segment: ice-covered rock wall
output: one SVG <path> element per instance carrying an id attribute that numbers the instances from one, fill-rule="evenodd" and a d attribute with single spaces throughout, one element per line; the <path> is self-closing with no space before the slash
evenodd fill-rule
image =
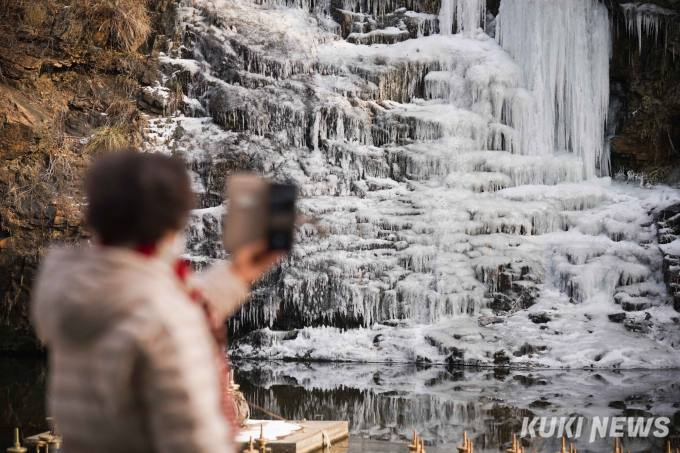
<path id="1" fill-rule="evenodd" d="M 236 354 L 253 357 L 468 363 L 535 363 L 554 366 L 666 366 L 680 363 L 675 313 L 667 303 L 653 221 L 654 211 L 679 195 L 669 188 L 646 190 L 592 178 L 604 167 L 603 134 L 608 46 L 606 11 L 594 2 L 503 0 L 498 44 L 480 28 L 483 6 L 474 1 L 432 2 L 425 0 L 345 0 L 341 3 L 228 0 L 195 0 L 180 9 L 182 43 L 161 56 L 167 86 L 181 87 L 181 114 L 150 121 L 151 149 L 185 156 L 203 209 L 195 210 L 188 231 L 188 255 L 199 264 L 225 257 L 218 240 L 223 209 L 220 194 L 225 174 L 243 167 L 300 185 L 300 209 L 307 220 L 297 233 L 298 244 L 291 256 L 254 291 L 252 301 L 232 320 Z M 521 33 L 504 25 L 514 18 L 523 25 Z"/>

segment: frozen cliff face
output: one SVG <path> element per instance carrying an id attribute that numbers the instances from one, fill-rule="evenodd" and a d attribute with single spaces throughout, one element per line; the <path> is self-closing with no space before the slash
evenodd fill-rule
<path id="1" fill-rule="evenodd" d="M 428 2 L 361 2 L 292 4 L 197 0 L 181 9 L 183 45 L 160 57 L 170 84 L 179 82 L 185 91 L 181 115 L 150 121 L 151 149 L 181 155 L 187 160 L 202 207 L 191 217 L 187 255 L 200 264 L 225 257 L 218 240 L 222 208 L 219 196 L 225 173 L 243 167 L 300 185 L 300 207 L 308 222 L 297 231 L 298 244 L 292 255 L 255 290 L 252 300 L 231 322 L 235 334 L 242 336 L 233 351 L 240 356 L 370 361 L 476 363 L 525 363 L 555 366 L 666 366 L 680 364 L 677 314 L 667 302 L 652 214 L 680 195 L 669 188 L 647 190 L 593 178 L 607 158 L 602 145 L 606 83 L 600 77 L 607 63 L 606 11 L 595 2 L 579 9 L 574 2 L 553 1 L 563 21 L 551 42 L 533 41 L 535 55 L 516 43 L 548 26 L 548 8 L 527 15 L 522 34 L 499 25 L 501 46 L 476 26 L 466 26 L 456 35 L 417 33 L 382 44 L 363 45 L 354 33 L 396 35 L 394 17 L 421 17 L 428 20 L 436 13 Z M 459 1 L 451 11 L 457 24 L 482 22 L 466 17 L 476 2 Z M 522 16 L 522 3 L 506 0 L 500 21 Z M 438 27 L 450 6 L 442 2 Z M 563 39 L 577 32 L 584 35 L 575 40 Z M 592 39 L 606 51 L 596 53 Z"/>

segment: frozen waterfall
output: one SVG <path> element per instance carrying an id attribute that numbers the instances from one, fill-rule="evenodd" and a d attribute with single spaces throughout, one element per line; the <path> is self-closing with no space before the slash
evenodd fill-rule
<path id="1" fill-rule="evenodd" d="M 515 59 L 523 69 L 523 83 L 529 91 L 529 96 L 516 98 L 508 112 L 510 124 L 517 129 L 519 137 L 513 148 L 519 153 L 535 155 L 565 151 L 573 152 L 582 158 L 586 177 L 609 174 L 609 159 L 603 133 L 609 105 L 609 60 L 611 52 L 611 40 L 610 23 L 606 7 L 597 0 L 503 0 L 500 6 L 496 35 L 500 43 Z"/>
<path id="2" fill-rule="evenodd" d="M 455 25 L 455 31 L 470 34 L 478 29 L 485 19 L 486 15 L 486 0 L 441 0 L 441 5 L 438 17 L 440 33 L 444 35 L 450 35 L 454 30 Z"/>
<path id="3" fill-rule="evenodd" d="M 201 205 L 190 217 L 187 254 L 198 266 L 226 257 L 220 242 L 224 174 L 244 168 L 300 186 L 300 209 L 308 221 L 298 229 L 295 252 L 254 290 L 252 300 L 231 321 L 235 354 L 250 357 L 396 362 L 513 363 L 561 366 L 641 367 L 680 366 L 680 338 L 664 285 L 653 213 L 680 195 L 671 188 L 645 189 L 595 177 L 608 173 L 603 137 L 608 95 L 609 22 L 606 9 L 594 0 L 502 0 L 497 43 L 481 29 L 485 2 L 468 0 L 318 0 L 192 0 L 179 9 L 181 40 L 160 57 L 167 86 L 182 86 L 181 109 L 170 117 L 149 120 L 150 150 L 182 155 L 187 161 Z"/>

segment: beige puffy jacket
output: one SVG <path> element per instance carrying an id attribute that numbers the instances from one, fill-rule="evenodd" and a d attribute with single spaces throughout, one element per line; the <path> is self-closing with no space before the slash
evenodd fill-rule
<path id="1" fill-rule="evenodd" d="M 64 451 L 69 453 L 148 452 L 201 453 L 233 453 L 235 449 L 230 440 L 233 436 L 221 410 L 215 346 L 202 310 L 192 302 L 170 266 L 161 260 L 146 257 L 133 251 L 112 247 L 57 248 L 48 254 L 38 275 L 32 308 L 32 316 L 39 336 L 49 348 L 48 410 L 54 416 L 64 439 Z M 195 278 L 191 284 L 201 290 L 212 307 L 214 314 L 224 319 L 236 309 L 247 295 L 247 288 L 231 274 L 227 264 L 218 264 Z"/>

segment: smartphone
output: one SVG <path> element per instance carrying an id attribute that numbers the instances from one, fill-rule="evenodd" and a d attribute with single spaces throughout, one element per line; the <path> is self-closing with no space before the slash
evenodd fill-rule
<path id="1" fill-rule="evenodd" d="M 265 239 L 269 251 L 288 251 L 292 249 L 296 215 L 297 188 L 294 184 L 273 183 L 259 176 L 250 174 L 240 174 L 232 176 L 228 179 L 226 188 L 227 208 L 227 213 L 224 220 L 224 234 L 223 238 L 225 250 L 233 251 L 246 244 Z"/>
<path id="2" fill-rule="evenodd" d="M 274 251 L 291 251 L 293 243 L 293 235 L 296 217 L 296 209 L 297 189 L 295 185 L 278 183 L 270 183 L 268 193 L 268 206 L 267 227 L 266 236 L 269 250 Z"/>

